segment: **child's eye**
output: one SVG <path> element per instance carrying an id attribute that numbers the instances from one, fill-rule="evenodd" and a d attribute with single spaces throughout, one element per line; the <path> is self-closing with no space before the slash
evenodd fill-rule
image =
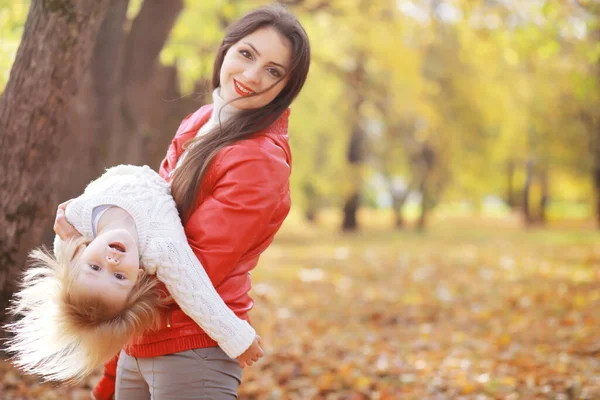
<path id="1" fill-rule="evenodd" d="M 248 59 L 251 59 L 252 57 L 251 53 L 249 51 L 245 50 L 240 50 L 239 53 L 244 57 Z"/>
<path id="2" fill-rule="evenodd" d="M 91 269 L 95 271 L 99 271 L 101 268 L 97 265 L 91 264 L 89 265 Z"/>
<path id="3" fill-rule="evenodd" d="M 126 279 L 127 278 L 123 275 L 119 273 L 115 273 L 114 275 L 117 279 L 122 280 Z"/>

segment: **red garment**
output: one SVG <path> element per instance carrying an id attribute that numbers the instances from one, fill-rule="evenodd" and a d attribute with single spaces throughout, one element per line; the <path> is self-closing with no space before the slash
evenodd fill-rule
<path id="1" fill-rule="evenodd" d="M 240 141 L 219 151 L 213 160 L 203 180 L 196 207 L 185 227 L 188 242 L 203 266 L 216 289 L 227 305 L 241 318 L 248 320 L 248 312 L 253 306 L 253 301 L 248 293 L 251 288 L 250 272 L 257 264 L 260 255 L 270 244 L 288 214 L 291 204 L 289 188 L 289 179 L 291 168 L 291 153 L 288 142 L 287 129 L 289 108 L 269 127 L 248 139 Z M 160 330 L 145 333 L 125 348 L 126 353 L 134 357 L 154 357 L 199 348 L 218 346 L 211 338 L 173 302 L 163 316 Z M 212 104 L 201 108 L 183 121 L 176 134 L 160 167 L 160 175 L 168 181 L 186 142 L 195 136 L 201 126 L 208 121 L 212 112 Z M 106 364 L 105 373 L 94 390 L 94 394 L 98 400 L 110 398 L 114 392 L 116 369 L 116 359 Z"/>

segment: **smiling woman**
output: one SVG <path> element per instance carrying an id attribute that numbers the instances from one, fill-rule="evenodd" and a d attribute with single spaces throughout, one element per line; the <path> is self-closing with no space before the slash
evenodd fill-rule
<path id="1" fill-rule="evenodd" d="M 260 254 L 266 250 L 290 211 L 291 152 L 287 133 L 289 107 L 305 84 L 310 64 L 310 47 L 306 33 L 296 18 L 279 4 L 256 9 L 231 25 L 217 53 L 213 70 L 214 104 L 202 107 L 182 122 L 157 173 L 146 166 L 121 165 L 107 170 L 102 176 L 88 185 L 82 195 L 58 207 L 54 255 L 37 249 L 32 253 L 33 265 L 24 277 L 22 290 L 16 295 L 14 313 L 23 316 L 9 328 L 15 335 L 8 349 L 16 354 L 14 362 L 24 370 L 55 380 L 82 379 L 100 363 L 114 356 L 93 393 L 95 399 L 186 399 L 191 398 L 236 399 L 244 365 L 251 365 L 264 355 L 259 337 L 247 320 L 252 307 L 250 271 L 256 267 Z"/>
<path id="2" fill-rule="evenodd" d="M 267 27 L 258 30 L 249 35 L 243 40 L 235 44 L 227 53 L 224 59 L 220 74 L 220 95 L 227 102 L 231 102 L 237 109 L 254 109 L 262 107 L 272 101 L 281 91 L 289 79 L 286 72 L 289 67 L 291 56 L 291 44 L 289 40 L 279 34 L 277 30 L 271 27 Z"/>
<path id="3" fill-rule="evenodd" d="M 271 5 L 251 11 L 229 27 L 215 57 L 212 81 L 213 89 L 213 104 L 201 108 L 183 121 L 174 138 L 160 167 L 160 174 L 168 181 L 186 232 L 187 240 L 225 304 L 241 319 L 247 320 L 254 303 L 249 294 L 251 286 L 250 271 L 256 267 L 260 254 L 267 249 L 289 212 L 291 203 L 289 184 L 292 157 L 288 141 L 287 129 L 291 103 L 300 92 L 307 78 L 310 62 L 310 45 L 306 33 L 296 18 L 281 5 Z M 124 350 L 119 357 L 107 365 L 104 377 L 95 389 L 96 398 L 109 398 L 116 387 L 116 399 L 184 398 L 235 399 L 242 375 L 238 363 L 230 359 L 206 333 L 172 301 L 162 314 L 162 326 L 155 332 L 147 332 Z"/>

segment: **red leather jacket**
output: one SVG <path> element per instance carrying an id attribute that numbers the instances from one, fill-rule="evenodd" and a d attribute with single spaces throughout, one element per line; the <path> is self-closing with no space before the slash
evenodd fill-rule
<path id="1" fill-rule="evenodd" d="M 253 301 L 248 292 L 251 288 L 250 272 L 257 264 L 260 255 L 270 244 L 288 214 L 291 204 L 289 186 L 289 178 L 291 170 L 291 154 L 288 142 L 287 129 L 289 108 L 267 129 L 221 150 L 214 158 L 203 180 L 195 209 L 185 226 L 188 241 L 223 300 L 240 318 L 248 319 L 247 313 L 253 306 Z M 153 357 L 198 348 L 218 345 L 173 302 L 162 317 L 162 327 L 157 331 L 149 332 L 132 342 L 125 350 L 130 355 L 136 357 Z M 199 128 L 208 121 L 212 112 L 212 104 L 201 108 L 186 118 L 180 126 L 160 167 L 160 175 L 168 181 L 185 143 L 195 136 Z M 97 399 L 109 398 L 114 392 L 114 380 L 116 369 L 116 359 L 106 364 L 105 374 L 93 392 Z"/>

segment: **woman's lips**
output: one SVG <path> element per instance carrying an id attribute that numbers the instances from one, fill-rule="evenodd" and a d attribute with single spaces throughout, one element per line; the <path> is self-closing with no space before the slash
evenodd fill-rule
<path id="1" fill-rule="evenodd" d="M 235 92 L 236 91 L 240 96 L 246 97 L 254 94 L 256 93 L 246 86 L 234 79 L 233 78 Z"/>

